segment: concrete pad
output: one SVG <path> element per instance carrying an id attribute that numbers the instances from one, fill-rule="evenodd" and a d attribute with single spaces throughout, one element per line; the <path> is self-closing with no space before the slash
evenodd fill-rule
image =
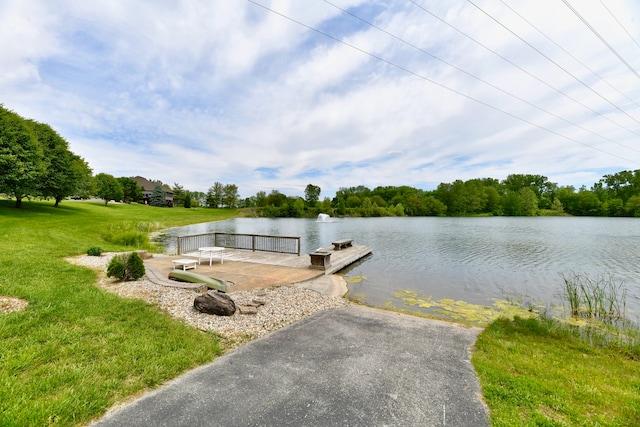
<path id="1" fill-rule="evenodd" d="M 315 426 L 349 425 L 354 426 L 388 425 L 409 426 L 489 426 L 488 413 L 481 399 L 479 384 L 470 361 L 470 350 L 480 329 L 358 306 L 351 306 L 341 309 L 319 313 L 245 345 L 207 365 L 194 370 L 98 421 L 94 426 L 206 426 L 213 425 L 236 426 L 244 425 Z"/>
<path id="2" fill-rule="evenodd" d="M 301 288 L 314 290 L 324 295 L 339 297 L 343 297 L 348 291 L 347 284 L 343 277 L 336 275 L 324 275 L 326 276 L 321 276 L 299 283 L 293 285 Z"/>
<path id="3" fill-rule="evenodd" d="M 298 268 L 274 265 L 235 261 L 225 259 L 224 264 L 216 263 L 209 267 L 208 262 L 198 265 L 197 273 L 207 276 L 225 280 L 231 283 L 228 292 L 265 288 L 301 282 L 323 275 L 323 273 L 316 270 Z M 158 276 L 168 277 L 169 272 L 173 269 L 172 262 L 173 257 L 161 256 L 145 260 L 145 266 L 150 266 L 156 271 Z"/>

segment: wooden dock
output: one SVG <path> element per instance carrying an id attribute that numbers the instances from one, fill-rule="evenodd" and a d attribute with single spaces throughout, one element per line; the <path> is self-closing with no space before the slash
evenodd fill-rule
<path id="1" fill-rule="evenodd" d="M 311 269 L 311 264 L 310 257 L 308 254 L 296 255 L 265 252 L 231 249 L 224 249 L 224 260 L 252 263 L 281 266 L 303 269 Z M 333 274 L 362 259 L 372 253 L 372 248 L 362 245 L 355 245 L 341 250 L 334 250 L 333 247 L 327 248 L 323 248 L 323 250 L 331 253 L 330 264 L 325 270 L 318 270 L 319 275 L 324 274 L 326 275 Z M 183 254 L 183 255 L 198 258 L 198 252 Z M 213 259 L 214 264 L 219 262 L 219 258 L 215 255 Z M 204 258 L 201 264 L 205 264 Z"/>

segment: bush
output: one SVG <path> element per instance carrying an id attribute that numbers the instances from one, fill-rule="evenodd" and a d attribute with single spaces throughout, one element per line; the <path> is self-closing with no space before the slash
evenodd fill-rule
<path id="1" fill-rule="evenodd" d="M 125 280 L 126 268 L 126 255 L 115 255 L 110 261 L 107 270 L 107 277 L 114 277 L 119 280 Z"/>
<path id="2" fill-rule="evenodd" d="M 145 269 L 144 264 L 142 259 L 137 252 L 132 252 L 129 256 L 126 263 L 126 274 L 127 278 L 124 280 L 131 280 L 135 281 L 142 277 L 146 273 Z"/>
<path id="3" fill-rule="evenodd" d="M 131 252 L 128 256 L 123 254 L 114 256 L 109 263 L 107 270 L 107 277 L 114 277 L 118 280 L 123 281 L 135 281 L 142 277 L 146 272 L 143 261 L 137 252 Z"/>
<path id="4" fill-rule="evenodd" d="M 100 256 L 102 253 L 102 249 L 99 247 L 90 247 L 87 251 L 87 255 L 92 256 Z"/>

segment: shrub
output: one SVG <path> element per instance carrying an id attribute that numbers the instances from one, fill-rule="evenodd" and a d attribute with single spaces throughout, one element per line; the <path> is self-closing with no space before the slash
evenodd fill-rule
<path id="1" fill-rule="evenodd" d="M 131 252 L 128 256 L 123 254 L 114 256 L 109 263 L 107 270 L 107 277 L 114 277 L 118 280 L 123 281 L 135 281 L 142 277 L 146 271 L 142 259 L 137 252 Z"/>
<path id="2" fill-rule="evenodd" d="M 144 264 L 142 259 L 137 252 L 132 252 L 129 256 L 126 263 L 126 280 L 137 280 L 142 277 L 146 273 L 145 269 Z"/>
<path id="3" fill-rule="evenodd" d="M 114 277 L 119 280 L 124 280 L 126 272 L 126 259 L 125 255 L 115 255 L 110 261 L 107 270 L 107 277 Z"/>
<path id="4" fill-rule="evenodd" d="M 97 247 L 93 246 L 95 247 L 90 247 L 87 251 L 87 255 L 92 256 L 100 256 L 102 253 L 102 249 L 99 247 Z"/>

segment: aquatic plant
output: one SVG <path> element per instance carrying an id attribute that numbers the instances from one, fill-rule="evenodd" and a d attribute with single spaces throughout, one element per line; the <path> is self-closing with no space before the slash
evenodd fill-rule
<path id="1" fill-rule="evenodd" d="M 627 291 L 622 282 L 617 282 L 610 274 L 606 275 L 600 275 L 594 279 L 585 274 L 580 274 L 573 272 L 567 275 L 562 275 L 564 286 L 564 297 L 568 303 L 571 316 L 576 317 L 592 318 L 607 322 L 618 321 L 625 318 L 626 314 L 626 299 Z"/>

